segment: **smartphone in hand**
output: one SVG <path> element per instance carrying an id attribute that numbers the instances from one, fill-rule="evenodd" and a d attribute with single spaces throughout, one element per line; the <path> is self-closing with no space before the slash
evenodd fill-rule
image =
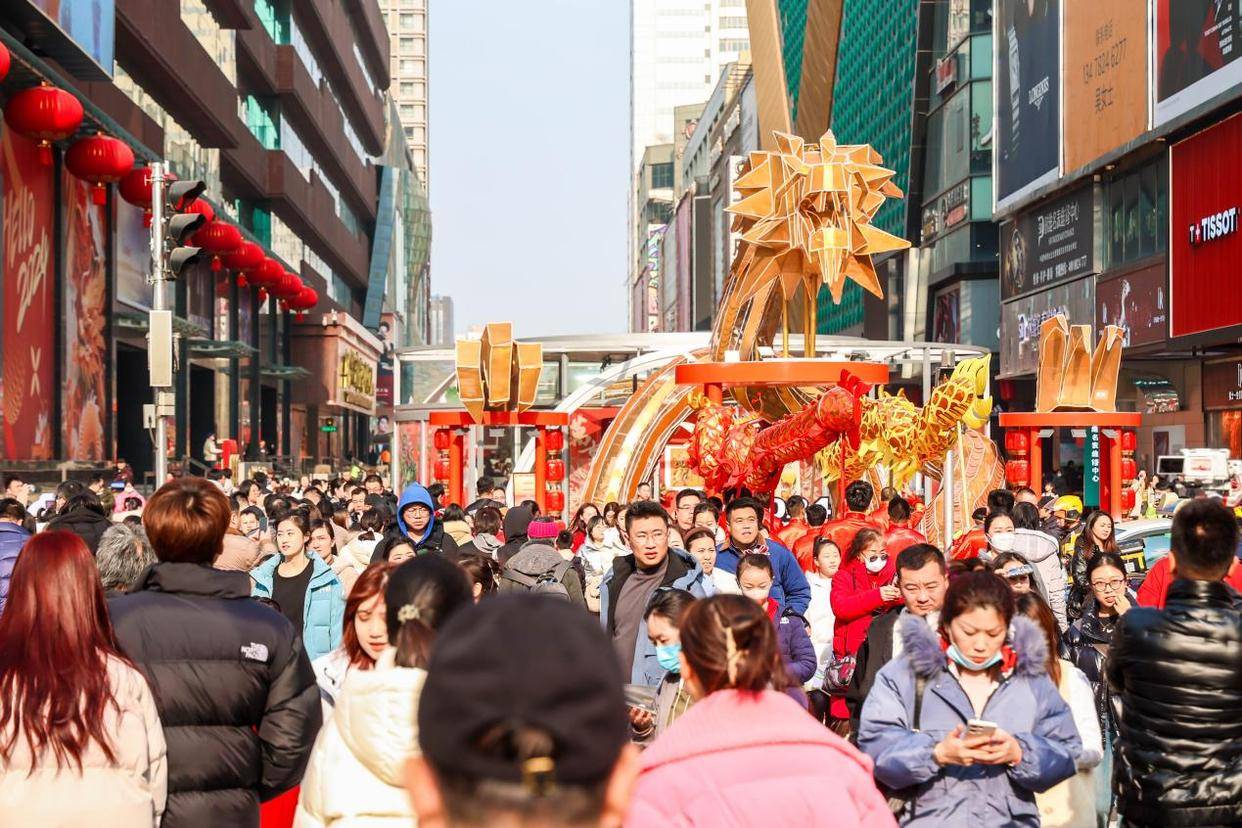
<path id="1" fill-rule="evenodd" d="M 966 738 L 974 738 L 982 736 L 989 737 L 993 735 L 997 728 L 996 724 L 992 722 L 980 719 L 970 719 L 967 724 Z"/>

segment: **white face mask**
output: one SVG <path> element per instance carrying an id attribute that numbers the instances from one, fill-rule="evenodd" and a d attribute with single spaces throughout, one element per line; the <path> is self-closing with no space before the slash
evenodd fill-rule
<path id="1" fill-rule="evenodd" d="M 875 574 L 883 570 L 887 563 L 887 557 L 868 558 L 865 562 L 865 567 L 870 573 Z"/>
<path id="2" fill-rule="evenodd" d="M 999 552 L 1011 551 L 1014 548 L 1015 536 L 1014 532 L 1008 531 L 1002 531 L 990 535 L 988 539 L 992 548 Z"/>

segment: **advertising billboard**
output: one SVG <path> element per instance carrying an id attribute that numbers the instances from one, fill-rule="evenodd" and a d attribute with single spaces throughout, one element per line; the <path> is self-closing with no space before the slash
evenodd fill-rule
<path id="1" fill-rule="evenodd" d="M 55 343 L 58 324 L 55 302 L 53 250 L 55 194 L 53 168 L 39 162 L 37 144 L 4 127 L 0 141 L 0 173 L 3 177 L 3 331 L 0 367 L 2 373 L 3 455 L 8 460 L 49 460 L 54 452 Z"/>
<path id="2" fill-rule="evenodd" d="M 108 403 L 105 392 L 109 358 L 107 339 L 107 294 L 106 253 L 108 232 L 105 206 L 93 204 L 90 183 L 66 174 L 62 178 L 64 227 L 63 250 L 64 281 L 61 295 L 64 317 L 68 324 L 62 356 L 63 412 L 62 424 L 65 456 L 75 460 L 99 462 L 105 459 L 106 430 Z"/>
<path id="3" fill-rule="evenodd" d="M 1056 285 L 1050 289 L 1026 296 L 1009 303 L 1002 305 L 1000 333 L 1000 377 L 1009 377 L 1034 374 L 1038 367 L 1038 347 L 1040 327 L 1045 320 L 1059 313 L 1064 314 L 1071 325 L 1080 324 L 1093 325 L 1096 313 L 1093 278 L 1084 278 L 1073 282 Z"/>
<path id="4" fill-rule="evenodd" d="M 1006 300 L 1094 272 L 1094 250 L 1093 189 L 1088 185 L 1067 196 L 1048 203 L 1037 209 L 1021 214 L 1001 226 L 1001 252 L 1002 260 L 1001 289 L 1002 299 Z"/>
<path id="5" fill-rule="evenodd" d="M 111 77 L 114 71 L 115 19 L 114 0 L 12 0 L 12 13 L 24 23 L 28 35 L 38 36 L 40 43 L 46 43 L 50 54 L 78 77 L 89 80 L 97 80 Z"/>
<path id="6" fill-rule="evenodd" d="M 1002 208 L 1055 179 L 1058 175 L 1060 150 L 1060 0 L 997 0 L 995 21 L 996 65 L 994 74 L 996 134 L 994 145 L 996 207 Z"/>
<path id="7" fill-rule="evenodd" d="M 1163 124 L 1242 82 L 1242 61 L 1238 60 L 1242 48 L 1238 0 L 1155 0 L 1155 122 Z"/>
<path id="8" fill-rule="evenodd" d="M 1242 165 L 1237 164 L 1238 149 L 1242 144 L 1242 116 L 1235 116 L 1173 146 L 1170 151 L 1171 181 L 1171 229 L 1169 243 L 1172 308 L 1171 335 L 1175 337 L 1203 333 L 1235 325 L 1242 319 L 1242 280 L 1238 276 L 1238 264 L 1242 259 L 1242 234 L 1238 233 L 1239 211 L 1242 207 Z"/>
<path id="9" fill-rule="evenodd" d="M 1165 261 L 1114 277 L 1096 279 L 1096 324 L 1098 330 L 1107 325 L 1115 325 L 1125 330 L 1124 347 L 1135 347 L 1163 342 L 1167 338 L 1169 309 Z"/>
<path id="10" fill-rule="evenodd" d="M 1147 64 L 1148 56 L 1147 0 L 1092 0 L 1067 3 L 1064 10 L 1064 157 L 1066 170 L 1075 170 L 1133 139 L 1147 129 L 1149 104 Z"/>

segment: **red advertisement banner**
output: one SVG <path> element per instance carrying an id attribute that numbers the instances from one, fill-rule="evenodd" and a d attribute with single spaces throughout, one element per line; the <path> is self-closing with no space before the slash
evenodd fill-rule
<path id="1" fill-rule="evenodd" d="M 78 461 L 100 461 L 105 459 L 106 382 L 108 358 L 106 335 L 106 251 L 107 225 L 105 207 L 92 202 L 90 184 L 71 175 L 64 174 L 64 285 L 62 293 L 66 334 L 63 356 L 63 445 L 67 459 Z"/>
<path id="2" fill-rule="evenodd" d="M 40 164 L 36 144 L 5 128 L 0 137 L 0 170 L 3 199 L 3 456 L 9 460 L 44 460 L 53 456 L 52 426 L 56 319 L 53 277 L 53 251 L 54 193 L 53 168 Z"/>

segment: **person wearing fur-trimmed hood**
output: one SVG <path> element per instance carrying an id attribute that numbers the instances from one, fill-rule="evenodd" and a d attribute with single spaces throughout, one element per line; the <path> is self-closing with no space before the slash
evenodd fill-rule
<path id="1" fill-rule="evenodd" d="M 1015 617 L 1014 596 L 1003 579 L 990 572 L 974 572 L 954 578 L 946 595 L 938 633 L 917 617 L 904 619 L 899 628 L 903 643 L 903 655 L 882 668 L 862 709 L 858 745 L 875 761 L 875 779 L 907 800 L 899 819 L 904 826 L 1040 826 L 1040 818 L 1034 795 L 1074 775 L 1082 745 L 1070 710 L 1046 672 L 1047 644 L 1044 634 L 1027 617 Z M 976 718 L 996 725 L 991 735 L 968 736 L 967 723 Z"/>

